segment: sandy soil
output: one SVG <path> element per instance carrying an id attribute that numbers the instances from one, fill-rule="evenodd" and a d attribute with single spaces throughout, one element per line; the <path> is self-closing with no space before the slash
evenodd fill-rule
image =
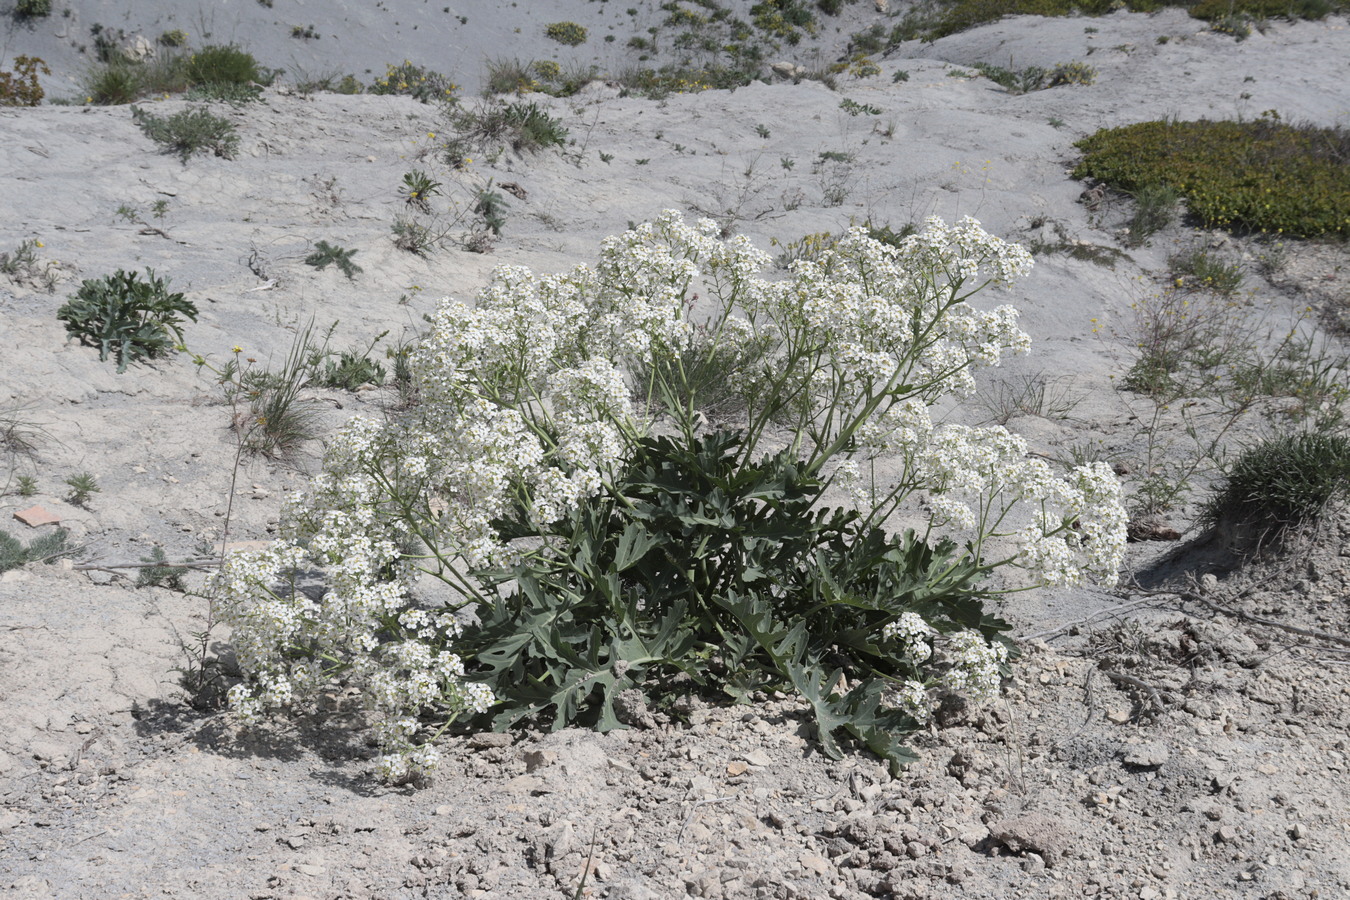
<path id="1" fill-rule="evenodd" d="M 909 897 L 1330 898 L 1350 895 L 1346 640 L 1350 589 L 1350 519 L 1336 518 L 1295 555 L 1233 569 L 1205 548 L 1135 544 L 1130 572 L 1156 590 L 1040 592 L 1004 610 L 1027 652 L 1000 701 L 983 710 L 953 711 L 944 728 L 915 741 L 923 760 L 895 781 L 864 754 L 832 763 L 814 749 L 795 703 L 776 697 L 751 707 L 694 709 L 688 726 L 664 722 L 604 736 L 573 731 L 449 737 L 442 774 L 424 790 L 383 788 L 372 780 L 358 709 L 244 732 L 223 714 L 186 705 L 178 674 L 208 613 L 202 598 L 134 584 L 134 571 L 76 567 L 140 561 L 154 546 L 181 560 L 223 539 L 236 447 L 220 389 L 183 354 L 122 374 L 67 338 L 55 312 L 82 279 L 149 265 L 201 308 L 185 336 L 192 351 L 222 362 L 236 344 L 261 362 L 281 360 L 304 323 L 336 324 L 334 346 L 409 338 L 439 296 L 469 297 L 503 261 L 552 271 L 592 257 L 601 238 L 668 207 L 715 217 L 764 246 L 868 220 L 898 227 L 927 215 L 975 215 L 994 233 L 1023 240 L 1050 236 L 1123 250 L 1112 268 L 1056 253 L 1039 256 L 1034 276 L 994 300 L 1017 303 L 1035 351 L 992 375 L 1009 386 L 1038 374 L 1073 397 L 1066 416 L 1017 416 L 1008 423 L 1047 456 L 1096 441 L 1122 462 L 1130 488 L 1150 439 L 1140 407 L 1112 383 L 1126 369 L 1130 304 L 1155 289 L 1169 252 L 1194 240 L 1227 241 L 1177 224 L 1137 250 L 1120 245 L 1124 203 L 1082 204 L 1072 142 L 1101 127 L 1166 116 L 1254 116 L 1266 109 L 1324 125 L 1350 123 L 1350 30 L 1343 19 L 1271 27 L 1239 44 L 1176 11 L 1088 20 L 1013 19 L 927 45 L 903 45 L 873 78 L 775 83 L 644 101 L 598 81 L 573 98 L 529 97 L 566 123 L 572 140 L 560 153 L 490 155 L 456 172 L 435 151 L 448 126 L 436 109 L 406 98 L 293 93 L 285 75 L 255 104 L 215 109 L 235 122 L 242 140 L 236 159 L 163 156 L 123 108 L 0 109 L 0 252 L 34 238 L 57 283 L 0 277 L 0 403 L 41 427 L 36 454 L 0 471 L 37 477 L 36 497 L 0 496 L 4 528 L 25 540 L 36 534 L 10 515 L 36 503 L 58 515 L 84 550 L 81 558 L 0 575 L 0 888 L 18 897 L 570 897 L 589 862 L 588 897 Z M 74 95 L 91 21 L 151 36 L 173 27 L 243 42 L 264 61 L 300 72 L 381 70 L 407 56 L 474 84 L 486 57 L 582 57 L 606 68 L 624 63 L 623 42 L 659 15 L 655 4 L 525 3 L 519 11 L 429 13 L 416 3 L 307 5 L 71 4 L 72 16 L 8 30 L 4 58 L 33 51 L 54 63 L 51 96 Z M 505 229 L 491 254 L 454 245 L 420 258 L 392 244 L 402 174 L 424 168 L 447 186 L 437 208 L 448 218 L 484 186 L 512 184 Z M 1278 328 L 1311 301 L 1334 311 L 1345 303 L 1345 245 L 1292 246 L 1285 269 L 1263 279 L 1252 243 L 1226 243 L 1248 272 L 1242 300 L 1260 326 Z M 244 458 L 228 538 L 265 541 L 276 527 L 281 498 L 316 467 L 317 440 L 288 463 Z M 1013 96 L 964 67 L 981 60 L 1010 67 L 1078 59 L 1098 68 L 1097 83 Z M 352 414 L 382 415 L 392 397 L 383 390 L 309 392 L 328 428 Z M 853 4 L 832 33 L 783 57 L 811 65 L 879 16 L 870 4 Z M 302 263 L 319 239 L 357 250 L 356 280 Z M 597 35 L 574 52 L 542 40 L 542 23 L 572 19 Z M 66 502 L 65 478 L 87 471 L 102 485 L 86 509 Z M 850 117 L 839 105 L 845 96 L 882 112 Z M 314 21 L 320 40 L 292 40 L 289 28 Z M 158 115 L 185 107 L 172 98 L 144 104 Z M 1186 529 L 1193 504 L 1169 523 Z"/>

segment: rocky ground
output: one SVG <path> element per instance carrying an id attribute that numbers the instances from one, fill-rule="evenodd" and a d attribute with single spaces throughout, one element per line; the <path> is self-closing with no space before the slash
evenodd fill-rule
<path id="1" fill-rule="evenodd" d="M 1228 116 L 1279 107 L 1288 117 L 1344 125 L 1350 105 L 1341 67 L 1350 50 L 1346 21 L 1275 25 L 1239 44 L 1172 10 L 1153 16 L 1006 21 L 928 45 L 903 45 L 874 77 L 844 79 L 838 93 L 813 80 L 643 100 L 600 81 L 569 100 L 530 96 L 569 128 L 571 144 L 538 157 L 501 153 L 453 171 L 435 149 L 447 124 L 435 109 L 406 98 L 296 93 L 282 80 L 253 105 L 215 107 L 241 131 L 237 159 L 164 157 L 120 108 L 0 110 L 0 253 L 29 238 L 44 243 L 31 277 L 0 278 L 0 412 L 27 424 L 34 451 L 0 456 L 2 528 L 25 540 L 45 532 L 11 518 L 36 503 L 60 518 L 82 550 L 78 558 L 31 564 L 0 577 L 0 889 L 15 897 L 370 898 L 576 896 L 619 898 L 1331 898 L 1350 896 L 1350 715 L 1350 516 L 1343 511 L 1287 551 L 1243 562 L 1189 526 L 1207 477 L 1162 526 L 1184 532 L 1182 541 L 1133 545 L 1124 587 L 1021 594 L 1003 610 L 1023 651 L 999 700 L 983 709 L 944 708 L 938 727 L 912 741 L 921 758 L 897 779 L 864 753 L 822 758 L 794 701 L 773 696 L 743 707 L 690 706 L 679 721 L 640 717 L 640 728 L 603 735 L 574 731 L 446 736 L 443 770 L 424 788 L 387 788 L 374 781 L 359 709 L 335 695 L 322 715 L 245 730 L 220 711 L 187 704 L 181 678 L 229 643 L 201 595 L 136 584 L 136 564 L 156 548 L 183 560 L 225 540 L 267 540 L 276 528 L 281 498 L 315 468 L 320 440 L 288 459 L 241 458 L 219 385 L 180 355 L 121 374 L 66 336 L 54 313 L 82 279 L 151 265 L 202 309 L 186 343 L 219 364 L 237 343 L 264 365 L 282 359 L 306 321 L 335 326 L 334 346 L 411 337 L 438 296 L 470 297 L 498 262 L 554 271 L 593 257 L 599 239 L 668 207 L 715 216 L 765 247 L 866 220 L 898 227 L 927 215 L 975 214 L 996 234 L 1065 245 L 1041 252 L 1032 278 L 991 302 L 1016 302 L 1037 349 L 994 377 L 1013 390 L 1033 376 L 1072 392 L 1071 413 L 1007 416 L 1038 452 L 1059 459 L 1085 443 L 1102 447 L 1137 492 L 1145 459 L 1186 453 L 1185 419 L 1150 416 L 1114 382 L 1129 364 L 1131 305 L 1157 288 L 1170 252 L 1202 241 L 1239 261 L 1246 277 L 1238 305 L 1260 329 L 1280 329 L 1310 305 L 1334 327 L 1348 306 L 1346 245 L 1285 242 L 1279 267 L 1266 264 L 1272 245 L 1174 225 L 1134 249 L 1121 242 L 1125 200 L 1082 201 L 1072 142 L 1100 127 L 1165 116 Z M 447 185 L 437 213 L 448 218 L 485 186 L 513 184 L 506 228 L 490 254 L 454 242 L 422 258 L 392 244 L 402 174 L 422 167 Z M 1098 83 L 1012 96 L 965 67 L 1012 56 L 1022 65 L 1089 58 Z M 306 392 L 324 428 L 392 407 L 393 389 Z M 353 248 L 364 271 L 354 280 L 302 263 L 319 239 Z M 64 480 L 88 471 L 103 488 L 84 505 L 70 503 Z M 1072 254 L 1074 247 L 1114 248 L 1111 267 Z M 883 110 L 860 118 L 840 109 L 843 97 Z M 149 35 L 180 22 L 169 12 L 142 25 Z M 1000 404 L 993 393 L 967 412 L 976 420 Z M 18 474 L 36 478 L 36 496 L 15 494 Z M 489 35 L 512 35 L 511 27 L 473 19 Z M 173 99 L 146 103 L 160 114 L 184 107 Z"/>

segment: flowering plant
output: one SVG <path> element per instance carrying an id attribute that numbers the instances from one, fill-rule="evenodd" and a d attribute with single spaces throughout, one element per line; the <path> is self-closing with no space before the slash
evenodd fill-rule
<path id="1" fill-rule="evenodd" d="M 690 225 L 671 212 L 604 242 L 598 263 L 550 277 L 503 265 L 472 307 L 446 300 L 411 359 L 421 403 L 395 423 L 353 419 L 329 444 L 321 472 L 284 512 L 284 540 L 271 550 L 231 555 L 220 574 L 222 605 L 246 679 L 231 694 L 245 716 L 298 702 L 338 677 L 361 690 L 373 709 L 386 777 L 408 779 L 437 761 L 431 737 L 459 715 L 494 711 L 498 728 L 534 715 L 610 728 L 622 726 L 637 697 L 658 702 L 695 691 L 744 698 L 759 690 L 794 690 L 811 705 L 823 751 L 835 757 L 841 730 L 897 765 L 908 757 L 897 738 L 926 721 L 938 690 L 992 694 L 1007 656 L 1006 624 L 984 613 L 983 600 L 1001 590 L 990 576 L 1003 567 L 1021 567 L 1040 585 L 1115 579 L 1126 536 L 1119 484 L 1102 463 L 1058 475 L 1007 431 L 936 424 L 929 409 L 974 391 L 973 371 L 1029 346 L 1010 306 L 982 312 L 967 302 L 980 288 L 1025 274 L 1032 263 L 1026 251 L 987 234 L 970 218 L 949 226 L 936 219 L 894 248 L 855 228 L 817 261 L 798 261 L 782 282 L 760 278 L 770 259 L 741 236 L 721 241 L 711 220 Z M 825 492 L 841 487 L 852 502 L 828 508 Z M 884 527 L 900 519 L 923 523 L 896 536 Z M 320 590 L 302 590 L 304 576 L 318 571 Z"/>

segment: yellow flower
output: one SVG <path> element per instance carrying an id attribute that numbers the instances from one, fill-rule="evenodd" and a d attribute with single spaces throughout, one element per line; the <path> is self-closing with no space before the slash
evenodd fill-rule
<path id="1" fill-rule="evenodd" d="M 242 353 L 242 347 L 238 345 L 234 345 L 232 349 L 233 354 L 238 354 Z"/>
<path id="2" fill-rule="evenodd" d="M 35 246 L 38 248 L 42 248 L 45 246 L 43 242 L 39 241 L 35 241 Z"/>

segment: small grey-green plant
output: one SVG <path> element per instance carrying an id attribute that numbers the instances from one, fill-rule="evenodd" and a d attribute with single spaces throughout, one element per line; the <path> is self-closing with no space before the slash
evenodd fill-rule
<path id="1" fill-rule="evenodd" d="M 766 139 L 770 138 L 771 134 L 770 129 L 763 124 L 757 124 L 755 128 L 757 135 L 761 138 Z"/>
<path id="2" fill-rule="evenodd" d="M 614 158 L 614 154 L 607 153 L 603 151 L 599 151 L 599 158 L 604 164 L 611 164 Z"/>
<path id="3" fill-rule="evenodd" d="M 212 113 L 206 107 L 193 107 L 162 118 L 132 105 L 133 120 L 149 138 L 162 146 L 165 152 L 177 154 L 185 165 L 191 156 L 200 152 L 209 152 L 219 157 L 232 158 L 238 147 L 238 138 L 233 123 Z"/>
<path id="4" fill-rule="evenodd" d="M 336 321 L 325 338 L 323 346 L 315 350 L 307 364 L 313 372 L 313 382 L 319 386 L 354 392 L 366 384 L 378 385 L 383 383 L 387 375 L 385 368 L 378 361 L 371 358 L 371 354 L 377 344 L 388 335 L 388 330 L 379 334 L 365 347 L 354 346 L 340 351 L 328 350 L 328 340 L 337 324 Z"/>
<path id="5" fill-rule="evenodd" d="M 69 490 L 67 497 L 68 501 L 74 505 L 86 508 L 93 494 L 101 492 L 101 488 L 98 484 L 97 479 L 90 473 L 85 472 L 67 477 L 63 482 L 68 486 Z"/>
<path id="6" fill-rule="evenodd" d="M 59 528 L 52 532 L 35 537 L 26 544 L 4 531 L 0 531 L 0 574 L 33 562 L 50 562 L 75 551 L 68 544 L 68 531 Z"/>
<path id="7" fill-rule="evenodd" d="M 22 497 L 31 497 L 37 494 L 38 488 L 37 482 L 35 477 L 26 475 L 18 475 L 17 480 L 16 493 Z"/>
<path id="8" fill-rule="evenodd" d="M 65 323 L 67 332 L 85 344 L 99 347 L 100 359 L 106 361 L 110 354 L 116 357 L 118 373 L 123 373 L 131 362 L 162 356 L 182 341 L 183 320 L 197 321 L 198 308 L 181 293 L 169 292 L 167 279 L 156 276 L 153 270 L 146 268 L 146 278 L 142 281 L 137 273 L 120 270 L 102 278 L 85 280 L 76 294 L 58 310 L 57 317 Z"/>
<path id="9" fill-rule="evenodd" d="M 51 435 L 29 416 L 34 406 L 28 405 L 8 405 L 0 408 L 0 452 L 6 457 L 8 465 L 12 465 L 21 459 L 31 461 L 37 457 L 38 446 Z"/>
<path id="10" fill-rule="evenodd" d="M 868 104 L 861 104 L 848 98 L 843 98 L 838 107 L 849 115 L 853 117 L 863 114 L 875 116 L 882 114 L 883 110 L 875 106 Z"/>
<path id="11" fill-rule="evenodd" d="M 27 284 L 44 290 L 49 293 L 54 290 L 60 276 L 59 266 L 54 262 L 40 260 L 37 251 L 43 248 L 42 242 L 36 239 L 24 239 L 14 251 L 0 252 L 0 273 L 16 284 Z"/>
<path id="12" fill-rule="evenodd" d="M 484 225 L 494 236 L 499 236 L 505 224 L 506 202 L 500 193 L 492 190 L 490 183 L 477 193 L 473 209 L 474 213 L 481 217 Z"/>
<path id="13" fill-rule="evenodd" d="M 1176 217 L 1177 206 L 1180 198 L 1176 191 L 1169 186 L 1161 183 L 1149 183 L 1134 192 L 1135 211 L 1127 223 L 1128 233 L 1125 243 L 1135 247 L 1143 245 L 1149 237 L 1172 223 Z"/>
<path id="14" fill-rule="evenodd" d="M 152 549 L 150 557 L 141 557 L 141 563 L 149 564 L 139 569 L 136 583 L 136 587 L 162 587 L 181 592 L 186 590 L 183 578 L 186 568 L 169 564 L 164 550 L 157 546 Z"/>
<path id="15" fill-rule="evenodd" d="M 434 180 L 426 173 L 420 170 L 413 170 L 403 175 L 403 184 L 400 190 L 403 195 L 405 204 L 426 213 L 430 213 L 430 198 L 440 194 L 441 183 Z"/>
<path id="16" fill-rule="evenodd" d="M 426 256 L 440 245 L 445 236 L 443 232 L 417 218 L 399 216 L 393 224 L 392 229 L 395 247 L 418 256 Z"/>
<path id="17" fill-rule="evenodd" d="M 910 73 L 906 70 L 897 70 L 892 77 L 893 83 L 900 83 L 910 81 Z"/>
<path id="18" fill-rule="evenodd" d="M 320 240 L 315 243 L 315 250 L 304 259 L 305 264 L 320 270 L 331 264 L 335 265 L 350 280 L 354 280 L 356 274 L 360 273 L 364 270 L 351 259 L 359 251 L 351 249 L 345 249 L 340 246 L 330 244 L 325 240 Z"/>

